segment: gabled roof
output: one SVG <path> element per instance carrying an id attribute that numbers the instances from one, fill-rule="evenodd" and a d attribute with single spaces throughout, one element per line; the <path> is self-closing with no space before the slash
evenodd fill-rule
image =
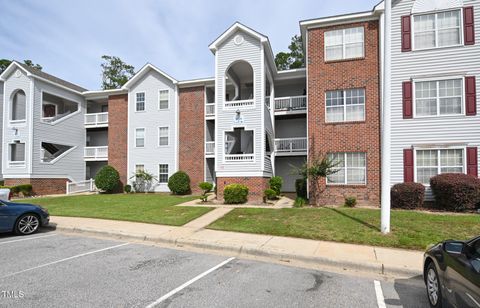
<path id="1" fill-rule="evenodd" d="M 0 76 L 0 80 L 5 80 L 7 75 L 17 68 L 19 68 L 25 72 L 29 76 L 54 84 L 73 91 L 77 93 L 83 92 L 88 90 L 84 88 L 64 80 L 54 76 L 32 67 L 26 65 L 17 61 L 13 61 L 7 68 Z"/>
<path id="2" fill-rule="evenodd" d="M 257 38 L 263 43 L 268 42 L 268 37 L 244 25 L 239 22 L 236 22 L 231 26 L 224 32 L 214 41 L 209 45 L 209 48 L 214 54 L 218 48 L 218 46 L 222 43 L 233 33 L 238 30 L 241 30 Z"/>
<path id="3" fill-rule="evenodd" d="M 153 70 L 171 81 L 172 81 L 173 85 L 178 83 L 178 81 L 158 68 L 153 65 L 149 63 L 147 63 L 126 83 L 122 86 L 122 89 L 128 89 L 147 73 L 149 70 Z"/>

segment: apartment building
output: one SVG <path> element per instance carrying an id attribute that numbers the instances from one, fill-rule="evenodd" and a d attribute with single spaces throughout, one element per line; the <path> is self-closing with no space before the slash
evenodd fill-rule
<path id="1" fill-rule="evenodd" d="M 461 172 L 478 175 L 479 122 L 476 103 L 476 76 L 480 73 L 479 50 L 475 43 L 476 32 L 474 25 L 479 19 L 479 2 L 471 0 L 397 0 L 392 3 L 391 62 L 384 62 L 384 8 L 382 2 L 370 11 L 301 21 L 300 26 L 306 58 L 306 68 L 278 72 L 268 37 L 240 23 L 235 23 L 208 46 L 215 60 L 215 76 L 196 80 L 178 80 L 151 64 L 146 65 L 120 89 L 92 92 L 14 61 L 1 76 L 3 95 L 2 172 L 7 184 L 32 183 L 37 193 L 65 192 L 65 182 L 79 182 L 93 177 L 103 165 L 110 164 L 118 170 L 123 184 L 131 183 L 136 170 L 146 170 L 158 178 L 152 191 L 167 191 L 168 176 L 179 170 L 187 171 L 195 193 L 200 181 L 216 182 L 218 197 L 222 198 L 223 188 L 230 183 L 242 183 L 250 188 L 249 201 L 260 203 L 270 177 L 277 175 L 284 177 L 284 192 L 294 192 L 297 175 L 294 170 L 306 162 L 328 157 L 336 162 L 338 172 L 317 183 L 308 183 L 321 194 L 310 193 L 311 202 L 317 204 L 342 204 L 345 197 L 354 196 L 362 204 L 379 205 L 382 181 L 381 162 L 388 162 L 391 167 L 390 184 L 416 180 L 427 185 L 430 177 L 441 172 Z M 391 156 L 381 152 L 384 125 L 390 123 Z M 387 80 L 391 85 L 391 101 L 383 102 L 383 84 Z M 391 114 L 388 122 L 382 117 L 383 104 L 389 104 Z M 382 76 L 386 64 L 391 66 L 392 76 Z"/>

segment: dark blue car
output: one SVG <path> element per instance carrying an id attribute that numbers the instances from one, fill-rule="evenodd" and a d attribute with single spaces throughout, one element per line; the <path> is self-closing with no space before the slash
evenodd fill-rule
<path id="1" fill-rule="evenodd" d="M 32 234 L 38 231 L 39 227 L 48 225 L 49 221 L 49 214 L 47 210 L 39 206 L 31 204 L 21 203 L 16 203 L 0 200 L 0 232 L 14 232 L 19 235 L 27 235 Z"/>

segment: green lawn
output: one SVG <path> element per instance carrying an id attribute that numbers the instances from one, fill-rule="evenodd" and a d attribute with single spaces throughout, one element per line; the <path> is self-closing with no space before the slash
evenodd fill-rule
<path id="1" fill-rule="evenodd" d="M 199 197 L 185 197 L 173 196 L 165 194 L 117 194 L 109 195 L 105 194 L 95 195 L 71 196 L 33 199 L 26 201 L 46 207 L 52 216 L 63 216 L 97 218 L 130 221 L 179 226 L 184 224 L 212 210 L 212 208 L 188 207 L 178 207 L 174 205 L 190 201 Z"/>
<path id="2" fill-rule="evenodd" d="M 379 230 L 380 222 L 380 210 L 374 209 L 320 208 L 305 208 L 303 209 L 235 209 L 219 220 L 207 227 L 211 229 L 294 237 L 370 245 L 424 250 L 428 245 L 447 239 L 465 239 L 480 235 L 480 215 L 473 214 L 469 215 L 435 214 L 410 211 L 392 211 L 391 222 L 392 232 L 388 235 L 382 235 Z"/>

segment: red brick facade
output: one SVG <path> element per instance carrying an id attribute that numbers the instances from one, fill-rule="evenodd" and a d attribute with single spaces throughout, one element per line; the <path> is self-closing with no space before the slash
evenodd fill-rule
<path id="1" fill-rule="evenodd" d="M 217 178 L 217 200 L 223 200 L 223 191 L 225 187 L 230 184 L 241 184 L 247 186 L 249 189 L 248 199 L 248 203 L 259 204 L 263 203 L 263 198 L 264 192 L 269 186 L 269 178 L 257 177 L 225 177 L 221 178 Z"/>
<path id="2" fill-rule="evenodd" d="M 365 152 L 367 163 L 367 178 L 366 185 L 357 185 L 327 186 L 324 179 L 318 186 L 321 193 L 316 196 L 312 192 L 310 197 L 313 204 L 343 204 L 345 196 L 355 196 L 360 203 L 378 205 L 380 201 L 380 105 L 379 84 L 380 80 L 379 67 L 379 29 L 378 20 L 360 23 L 312 29 L 308 32 L 308 121 L 309 151 L 309 159 L 320 158 L 329 153 L 342 152 Z M 360 122 L 338 123 L 333 124 L 325 122 L 325 92 L 331 90 L 344 90 L 353 88 L 365 88 L 365 121 Z M 361 59 L 325 62 L 324 57 L 324 33 L 330 30 L 354 27 L 363 26 L 365 30 L 365 57 Z M 310 188 L 311 192 L 315 190 L 313 182 Z"/>
<path id="3" fill-rule="evenodd" d="M 5 179 L 5 186 L 14 186 L 24 184 L 31 184 L 33 189 L 33 195 L 43 195 L 62 194 L 66 194 L 66 183 L 70 180 L 63 178 L 18 178 L 16 179 Z"/>
<path id="4" fill-rule="evenodd" d="M 122 95 L 113 95 L 108 98 L 109 119 L 108 140 L 108 145 L 109 149 L 108 154 L 108 164 L 116 169 L 119 173 L 122 186 L 126 184 L 128 179 L 127 168 L 128 163 L 127 159 L 128 145 L 128 97 L 127 93 Z"/>
<path id="5" fill-rule="evenodd" d="M 191 180 L 191 188 L 193 193 L 199 193 L 198 184 L 204 181 L 205 163 L 204 151 L 205 143 L 205 118 L 204 113 L 205 107 L 204 86 L 199 87 L 185 88 L 180 89 L 179 94 L 179 169 L 187 173 Z"/>

